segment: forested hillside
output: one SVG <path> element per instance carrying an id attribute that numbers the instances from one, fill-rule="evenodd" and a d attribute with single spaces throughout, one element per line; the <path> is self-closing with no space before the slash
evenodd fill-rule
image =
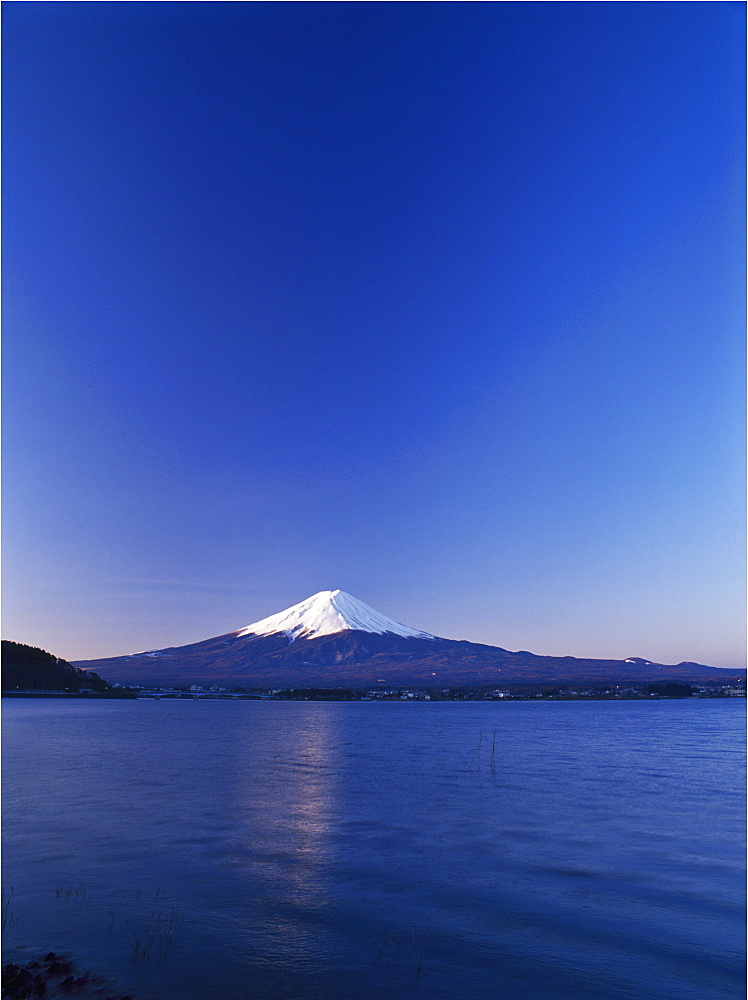
<path id="1" fill-rule="evenodd" d="M 27 690 L 77 692 L 83 689 L 89 689 L 99 692 L 109 691 L 111 686 L 95 673 L 74 667 L 65 660 L 55 656 L 42 649 L 7 640 L 2 640 L 2 691 Z"/>

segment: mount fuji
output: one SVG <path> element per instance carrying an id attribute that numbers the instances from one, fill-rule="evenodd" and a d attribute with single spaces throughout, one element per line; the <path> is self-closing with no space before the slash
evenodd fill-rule
<path id="1" fill-rule="evenodd" d="M 424 639 L 437 639 L 434 635 L 407 627 L 381 614 L 363 602 L 340 590 L 320 592 L 290 608 L 239 630 L 237 636 L 258 635 L 269 635 L 283 631 L 291 641 L 300 638 L 311 638 L 346 631 L 360 631 L 376 634 L 390 634 L 405 637 Z"/>
<path id="2" fill-rule="evenodd" d="M 583 680 L 592 683 L 653 680 L 707 680 L 727 676 L 727 671 L 690 662 L 668 667 L 637 657 L 620 660 L 599 660 L 544 656 L 466 641 L 445 639 L 401 624 L 341 590 L 322 591 L 289 608 L 232 632 L 191 644 L 102 659 L 77 661 L 73 665 L 94 671 L 113 683 L 158 686 L 192 683 L 252 687 L 358 687 L 384 684 L 389 686 L 416 685 L 435 687 L 467 685 L 558 683 Z"/>

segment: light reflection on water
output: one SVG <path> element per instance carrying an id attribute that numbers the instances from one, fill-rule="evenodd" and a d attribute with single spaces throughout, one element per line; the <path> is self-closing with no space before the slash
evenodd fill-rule
<path id="1" fill-rule="evenodd" d="M 273 773 L 273 781 L 258 781 L 256 769 L 257 755 L 253 736 L 244 731 L 249 744 L 244 748 L 237 746 L 238 759 L 246 761 L 236 786 L 240 822 L 237 847 L 229 859 L 247 893 L 257 895 L 257 886 L 265 886 L 273 901 L 262 910 L 263 925 L 254 932 L 271 940 L 273 954 L 282 955 L 285 961 L 302 958 L 307 962 L 316 962 L 320 946 L 313 931 L 315 916 L 329 906 L 332 894 L 330 828 L 335 787 L 334 757 L 335 717 L 324 710 L 315 712 L 313 707 L 292 729 L 284 731 L 269 760 Z"/>
<path id="2" fill-rule="evenodd" d="M 668 1000 L 732 1000 L 743 995 L 743 704 L 732 702 L 438 704 L 4 701 L 4 883 L 14 886 L 14 913 L 7 946 L 24 952 L 68 951 L 85 967 L 100 970 L 139 1000 L 373 999 L 382 997 L 613 1000 L 642 996 Z"/>

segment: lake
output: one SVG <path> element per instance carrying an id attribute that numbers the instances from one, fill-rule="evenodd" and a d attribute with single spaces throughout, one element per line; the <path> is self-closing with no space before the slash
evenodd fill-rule
<path id="1" fill-rule="evenodd" d="M 733 1000 L 745 994 L 745 700 L 733 699 L 476 703 L 2 700 L 5 959 L 29 960 L 52 950 L 70 955 L 79 969 L 93 970 L 134 1000 L 385 1000 Z"/>

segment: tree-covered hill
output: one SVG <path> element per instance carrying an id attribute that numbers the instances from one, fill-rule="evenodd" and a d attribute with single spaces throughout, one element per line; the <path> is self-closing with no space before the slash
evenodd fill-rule
<path id="1" fill-rule="evenodd" d="M 42 649 L 7 640 L 2 640 L 2 690 L 10 692 L 15 690 L 54 691 L 62 691 L 72 693 L 85 689 L 101 692 L 109 691 L 111 686 L 94 672 L 80 669 Z"/>

